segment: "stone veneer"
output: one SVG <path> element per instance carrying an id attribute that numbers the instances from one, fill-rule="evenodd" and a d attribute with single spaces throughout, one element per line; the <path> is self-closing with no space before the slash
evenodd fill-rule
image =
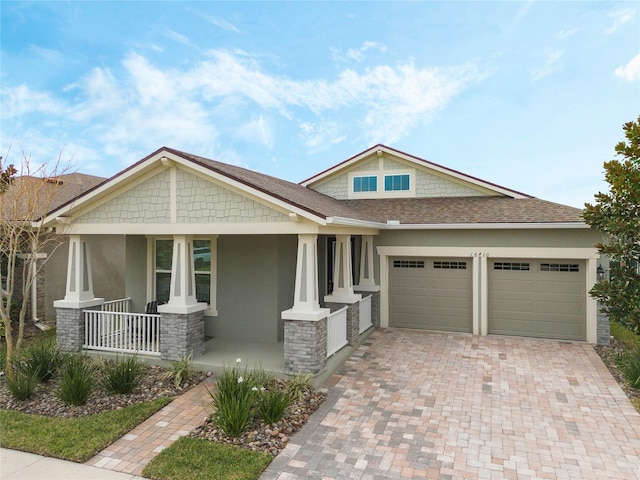
<path id="1" fill-rule="evenodd" d="M 84 318 L 84 310 L 80 308 L 79 309 L 71 308 L 57 308 L 56 311 L 56 338 L 58 347 L 63 351 L 68 352 L 77 352 L 81 351 L 84 340 L 85 331 Z"/>
<path id="2" fill-rule="evenodd" d="M 285 360 L 284 373 L 290 375 L 294 375 L 300 373 L 309 373 L 317 375 L 326 369 L 327 359 L 327 319 L 326 317 L 316 321 L 294 320 L 284 320 L 284 356 Z"/>
<path id="3" fill-rule="evenodd" d="M 609 318 L 608 314 L 602 311 L 603 307 L 601 303 L 598 303 L 597 324 L 597 334 L 596 343 L 599 345 L 603 345 L 608 346 L 610 343 L 610 327 Z"/>
<path id="4" fill-rule="evenodd" d="M 330 302 L 326 302 L 326 306 L 333 312 L 347 306 L 346 330 L 347 329 L 346 335 L 348 344 L 353 345 L 358 341 L 360 333 L 359 332 L 359 310 L 360 302 L 357 301 L 352 304 L 346 303 Z"/>
<path id="5" fill-rule="evenodd" d="M 161 358 L 164 360 L 179 360 L 190 355 L 194 358 L 203 355 L 205 350 L 204 341 L 205 334 L 204 315 L 204 311 L 200 311 L 188 314 L 161 313 L 160 326 L 160 342 Z"/>

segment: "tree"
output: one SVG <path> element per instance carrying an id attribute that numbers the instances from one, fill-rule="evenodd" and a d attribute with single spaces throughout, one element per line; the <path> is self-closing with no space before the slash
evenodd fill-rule
<path id="1" fill-rule="evenodd" d="M 591 295 L 602 302 L 610 318 L 640 333 L 640 115 L 637 121 L 626 123 L 623 128 L 627 139 L 616 145 L 615 150 L 619 158 L 604 163 L 606 181 L 609 183 L 609 192 L 595 194 L 595 204 L 585 204 L 584 218 L 587 223 L 605 234 L 604 243 L 596 245 L 601 253 L 610 259 L 609 280 L 599 280 L 591 291 Z"/>
<path id="2" fill-rule="evenodd" d="M 51 252 L 61 244 L 61 237 L 44 228 L 44 219 L 54 203 L 61 183 L 57 178 L 61 175 L 60 156 L 53 165 L 34 165 L 23 152 L 19 173 L 11 164 L 3 170 L 0 164 L 0 254 L 2 258 L 2 282 L 0 308 L 0 317 L 4 327 L 7 351 L 5 371 L 8 376 L 13 377 L 13 360 L 19 355 L 24 337 L 26 313 L 30 300 L 29 292 L 39 270 L 43 268 L 46 260 L 38 260 L 38 253 L 45 250 Z M 17 315 L 17 333 L 12 328 L 12 319 Z"/>

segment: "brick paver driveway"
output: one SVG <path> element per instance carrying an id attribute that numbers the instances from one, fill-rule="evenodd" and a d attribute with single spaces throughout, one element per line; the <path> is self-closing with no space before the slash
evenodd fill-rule
<path id="1" fill-rule="evenodd" d="M 345 479 L 420 478 L 451 479 L 499 478 L 640 479 L 640 417 L 590 345 L 555 341 L 491 336 L 487 337 L 393 329 L 376 331 L 330 380 L 329 397 L 312 419 L 265 471 L 261 480 L 304 478 Z"/>

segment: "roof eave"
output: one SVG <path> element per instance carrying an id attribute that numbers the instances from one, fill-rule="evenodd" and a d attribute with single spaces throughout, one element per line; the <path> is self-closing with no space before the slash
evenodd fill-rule
<path id="1" fill-rule="evenodd" d="M 470 229 L 474 230 L 487 229 L 587 229 L 592 228 L 584 222 L 514 222 L 512 223 L 455 223 L 433 224 L 413 224 L 391 223 L 383 224 L 383 229 L 392 230 L 451 230 Z"/>

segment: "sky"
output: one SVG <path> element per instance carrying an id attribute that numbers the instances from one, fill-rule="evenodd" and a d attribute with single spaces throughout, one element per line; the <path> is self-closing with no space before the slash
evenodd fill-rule
<path id="1" fill-rule="evenodd" d="M 298 183 L 379 143 L 494 183 L 550 201 L 581 207 L 599 191 L 607 191 L 602 163 L 615 157 L 614 146 L 624 139 L 623 124 L 640 116 L 640 3 L 587 1 L 308 2 L 0 1 L 0 151 L 5 163 L 19 163 L 24 153 L 34 164 L 51 163 L 59 157 L 80 172 L 109 177 L 165 145 Z"/>

